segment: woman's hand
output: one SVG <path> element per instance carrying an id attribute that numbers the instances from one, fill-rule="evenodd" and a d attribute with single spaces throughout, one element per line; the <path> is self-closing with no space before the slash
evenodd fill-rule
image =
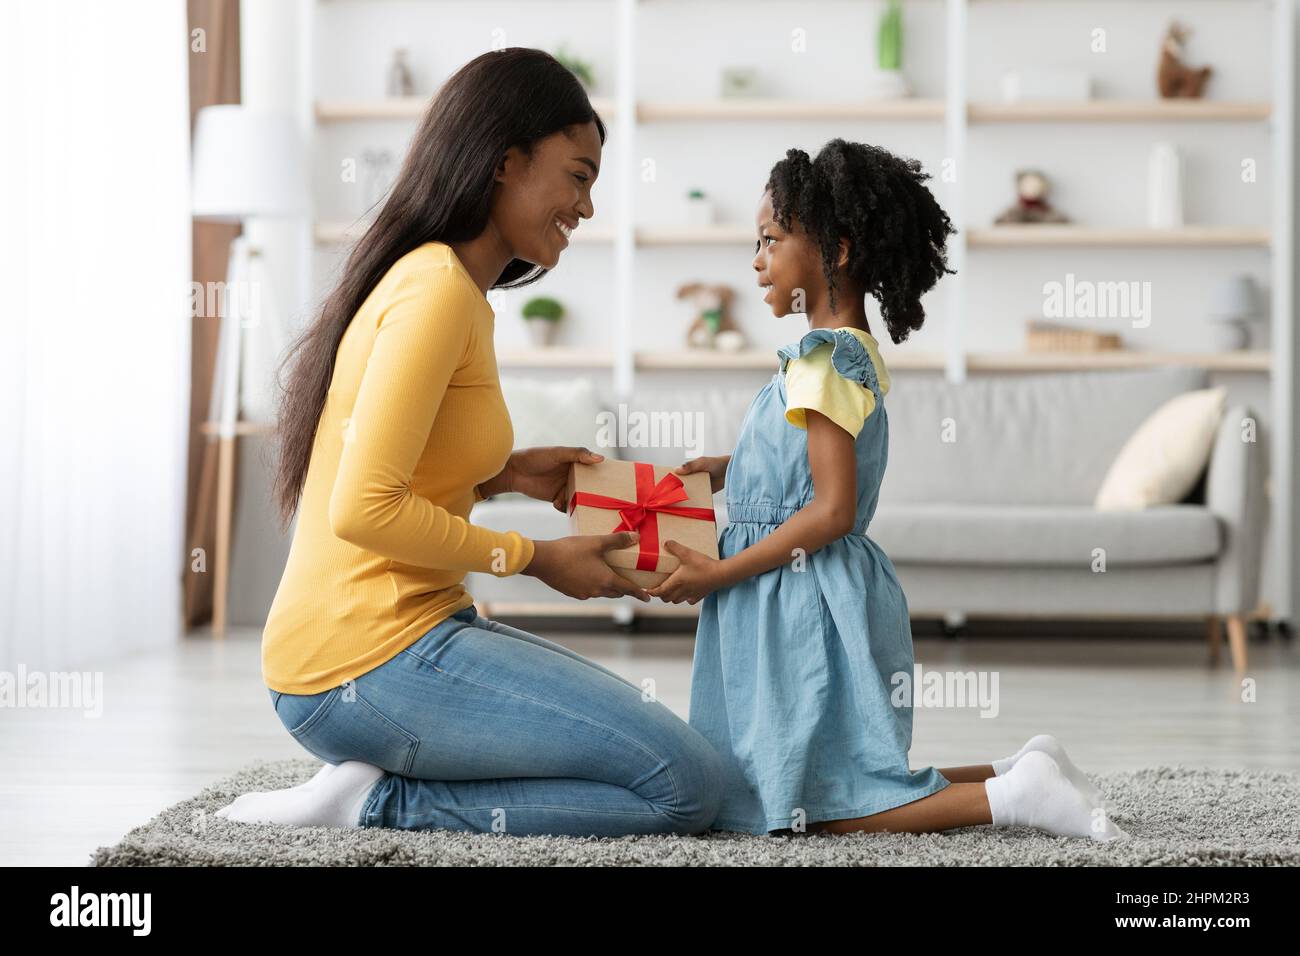
<path id="1" fill-rule="evenodd" d="M 616 573 L 604 560 L 603 553 L 608 550 L 628 547 L 639 542 L 639 533 L 623 531 L 601 535 L 582 535 L 549 540 L 534 540 L 534 556 L 521 573 L 536 577 L 553 589 L 571 597 L 584 600 L 594 597 L 618 597 L 629 595 L 645 602 L 651 600 L 647 592 Z"/>
<path id="2" fill-rule="evenodd" d="M 518 492 L 539 500 L 550 501 L 558 511 L 567 511 L 567 503 L 564 499 L 571 463 L 594 464 L 604 460 L 604 456 L 581 447 L 551 446 L 517 450 L 513 452 L 501 474 L 480 486 L 485 496 L 502 491 Z"/>
<path id="3" fill-rule="evenodd" d="M 646 592 L 651 595 L 673 604 L 684 602 L 693 605 L 713 591 L 729 584 L 724 575 L 723 562 L 669 539 L 663 543 L 664 550 L 678 558 L 681 563 L 663 582 Z"/>
<path id="4" fill-rule="evenodd" d="M 712 457 L 699 457 L 688 461 L 674 469 L 674 473 L 680 475 L 706 471 L 710 476 L 711 490 L 715 493 L 724 487 L 726 471 L 731 457 L 731 455 Z"/>

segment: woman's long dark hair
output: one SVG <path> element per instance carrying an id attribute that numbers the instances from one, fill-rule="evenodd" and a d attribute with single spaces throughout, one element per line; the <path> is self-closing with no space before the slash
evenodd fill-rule
<path id="1" fill-rule="evenodd" d="M 508 48 L 480 55 L 455 72 L 429 104 L 394 185 L 377 216 L 348 257 L 339 282 L 325 300 L 318 316 L 292 345 L 280 370 L 290 369 L 287 385 L 282 387 L 276 432 L 279 455 L 272 491 L 285 529 L 291 520 L 302 493 L 339 346 L 350 321 L 384 275 L 401 257 L 428 241 L 456 242 L 477 238 L 488 225 L 496 168 L 510 146 L 517 147 L 530 157 L 533 143 L 551 134 L 594 121 L 603 144 L 607 131 L 574 74 L 544 50 Z M 524 260 L 512 259 L 491 287 L 514 288 L 534 283 L 548 271 Z"/>

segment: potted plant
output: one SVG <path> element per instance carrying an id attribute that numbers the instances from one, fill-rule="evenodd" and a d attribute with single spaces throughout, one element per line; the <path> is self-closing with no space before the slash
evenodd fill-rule
<path id="1" fill-rule="evenodd" d="M 594 71 L 590 63 L 567 51 L 566 47 L 562 44 L 558 51 L 554 54 L 555 58 L 575 75 L 588 94 L 593 90 L 595 83 Z"/>
<path id="2" fill-rule="evenodd" d="M 543 347 L 551 344 L 554 338 L 555 327 L 564 314 L 562 305 L 556 300 L 548 297 L 537 297 L 527 301 L 523 306 L 522 314 L 529 331 L 530 339 L 535 346 Z"/>
<path id="3" fill-rule="evenodd" d="M 902 15 L 901 0 L 888 0 L 880 21 L 877 38 L 877 66 L 869 78 L 869 95 L 878 98 L 895 98 L 909 95 L 909 88 L 902 71 Z"/>

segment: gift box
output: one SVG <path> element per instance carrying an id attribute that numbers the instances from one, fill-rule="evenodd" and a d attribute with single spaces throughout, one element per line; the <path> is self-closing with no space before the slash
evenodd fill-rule
<path id="1" fill-rule="evenodd" d="M 681 563 L 660 545 L 670 539 L 717 559 L 717 535 L 710 476 L 706 473 L 674 475 L 671 467 L 608 458 L 596 464 L 573 463 L 565 492 L 572 533 L 597 535 L 630 530 L 641 534 L 638 544 L 604 552 L 605 561 L 621 576 L 640 587 L 651 588 L 663 582 Z"/>

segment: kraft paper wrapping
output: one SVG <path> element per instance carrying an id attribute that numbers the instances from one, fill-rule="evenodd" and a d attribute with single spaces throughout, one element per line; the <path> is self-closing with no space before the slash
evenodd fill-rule
<path id="1" fill-rule="evenodd" d="M 662 548 L 663 541 L 672 540 L 717 559 L 717 532 L 709 474 L 672 475 L 673 466 L 661 466 L 608 458 L 596 464 L 573 463 L 565 495 L 573 534 L 603 535 L 618 530 L 637 530 L 641 541 L 629 547 L 604 552 L 605 561 L 621 576 L 640 587 L 655 587 L 680 566 L 680 561 Z"/>

